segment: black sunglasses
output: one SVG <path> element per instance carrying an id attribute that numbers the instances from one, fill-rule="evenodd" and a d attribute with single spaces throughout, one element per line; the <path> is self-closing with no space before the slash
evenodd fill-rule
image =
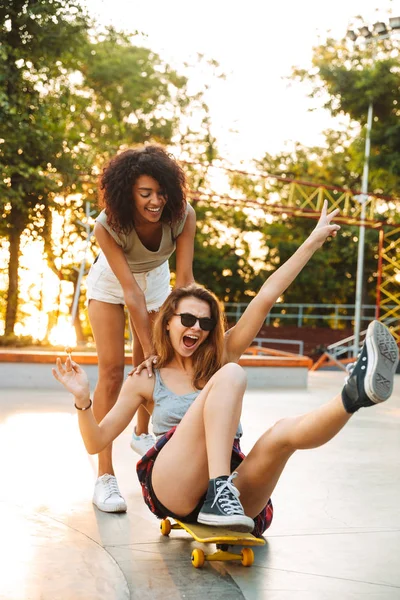
<path id="1" fill-rule="evenodd" d="M 181 320 L 181 324 L 185 327 L 192 327 L 198 320 L 200 328 L 204 331 L 209 331 L 213 330 L 216 324 L 216 320 L 212 318 L 202 317 L 204 318 L 199 318 L 190 313 L 175 313 L 174 312 L 175 316 L 180 316 Z"/>

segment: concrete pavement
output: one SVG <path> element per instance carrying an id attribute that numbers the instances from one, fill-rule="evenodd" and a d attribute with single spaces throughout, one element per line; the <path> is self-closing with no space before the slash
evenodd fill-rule
<path id="1" fill-rule="evenodd" d="M 275 511 L 274 520 L 266 535 L 267 545 L 256 550 L 254 567 L 247 569 L 238 564 L 213 562 L 198 571 L 191 566 L 190 553 L 194 544 L 184 533 L 176 532 L 167 539 L 160 535 L 158 522 L 144 505 L 135 472 L 136 457 L 129 447 L 130 427 L 114 443 L 115 466 L 120 488 L 128 503 L 128 512 L 123 515 L 107 515 L 93 508 L 91 500 L 96 473 L 96 457 L 88 456 L 81 441 L 71 397 L 61 389 L 1 389 L 0 394 L 0 600 L 66 600 L 185 599 L 308 600 L 358 599 L 389 600 L 400 598 L 400 575 L 398 567 L 400 552 L 400 378 L 397 374 L 394 396 L 385 404 L 360 411 L 334 440 L 321 449 L 298 452 L 289 463 L 273 496 Z M 341 390 L 343 373 L 328 371 L 310 373 L 308 390 L 250 389 L 246 392 L 242 423 L 245 431 L 242 446 L 246 452 L 261 433 L 279 418 L 311 410 Z M 20 377 L 24 377 L 24 367 L 21 363 Z"/>

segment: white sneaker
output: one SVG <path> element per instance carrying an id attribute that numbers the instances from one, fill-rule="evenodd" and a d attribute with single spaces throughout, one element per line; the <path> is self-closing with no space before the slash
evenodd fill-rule
<path id="1" fill-rule="evenodd" d="M 155 443 L 155 439 L 153 435 L 149 433 L 147 434 L 144 433 L 139 435 L 136 434 L 136 426 L 132 435 L 130 444 L 131 448 L 141 456 L 143 456 L 149 449 L 153 447 Z"/>
<path id="2" fill-rule="evenodd" d="M 105 512 L 124 512 L 128 509 L 124 499 L 121 495 L 118 486 L 117 481 L 115 476 L 109 474 L 105 474 L 98 478 L 95 484 L 94 494 L 92 502 L 99 509 Z"/>

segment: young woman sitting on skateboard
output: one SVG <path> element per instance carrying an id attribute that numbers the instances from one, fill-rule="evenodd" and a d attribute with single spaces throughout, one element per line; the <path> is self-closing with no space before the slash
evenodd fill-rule
<path id="1" fill-rule="evenodd" d="M 304 415 L 280 420 L 260 437 L 246 458 L 241 454 L 239 445 L 241 408 L 246 385 L 245 373 L 236 363 L 258 332 L 272 306 L 328 236 L 335 236 L 339 226 L 330 223 L 337 211 L 327 214 L 326 203 L 316 228 L 290 259 L 271 275 L 235 326 L 223 334 L 223 319 L 218 301 L 212 293 L 197 285 L 174 290 L 161 307 L 154 329 L 154 346 L 159 359 L 154 378 L 149 378 L 146 368 L 126 380 L 116 404 L 98 426 L 92 413 L 89 386 L 85 372 L 67 357 L 64 367 L 58 358 L 53 374 L 74 396 L 81 432 L 87 451 L 96 454 L 109 444 L 126 428 L 141 404 L 151 413 L 157 442 L 138 463 L 137 468 L 145 499 L 151 511 L 159 517 L 175 516 L 183 521 L 228 527 L 235 530 L 251 531 L 259 537 L 269 525 L 272 518 L 271 494 L 288 460 L 296 450 L 321 446 L 336 435 L 359 408 L 387 400 L 391 394 L 398 353 L 396 343 L 385 326 L 375 321 L 369 327 L 366 342 L 350 376 L 341 393 L 328 403 Z"/>

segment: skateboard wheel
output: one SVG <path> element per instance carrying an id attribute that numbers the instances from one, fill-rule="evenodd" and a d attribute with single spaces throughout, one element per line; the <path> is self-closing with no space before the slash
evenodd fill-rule
<path id="1" fill-rule="evenodd" d="M 242 565 L 247 567 L 252 565 L 254 561 L 254 553 L 252 549 L 250 548 L 243 548 L 241 554 L 242 558 L 241 561 Z"/>
<path id="2" fill-rule="evenodd" d="M 197 548 L 192 551 L 191 557 L 192 565 L 196 568 L 201 568 L 204 564 L 205 560 L 205 556 L 204 552 L 200 549 Z"/>
<path id="3" fill-rule="evenodd" d="M 160 526 L 160 530 L 163 536 L 167 536 L 170 534 L 171 528 L 171 523 L 169 519 L 163 519 L 161 522 Z"/>

